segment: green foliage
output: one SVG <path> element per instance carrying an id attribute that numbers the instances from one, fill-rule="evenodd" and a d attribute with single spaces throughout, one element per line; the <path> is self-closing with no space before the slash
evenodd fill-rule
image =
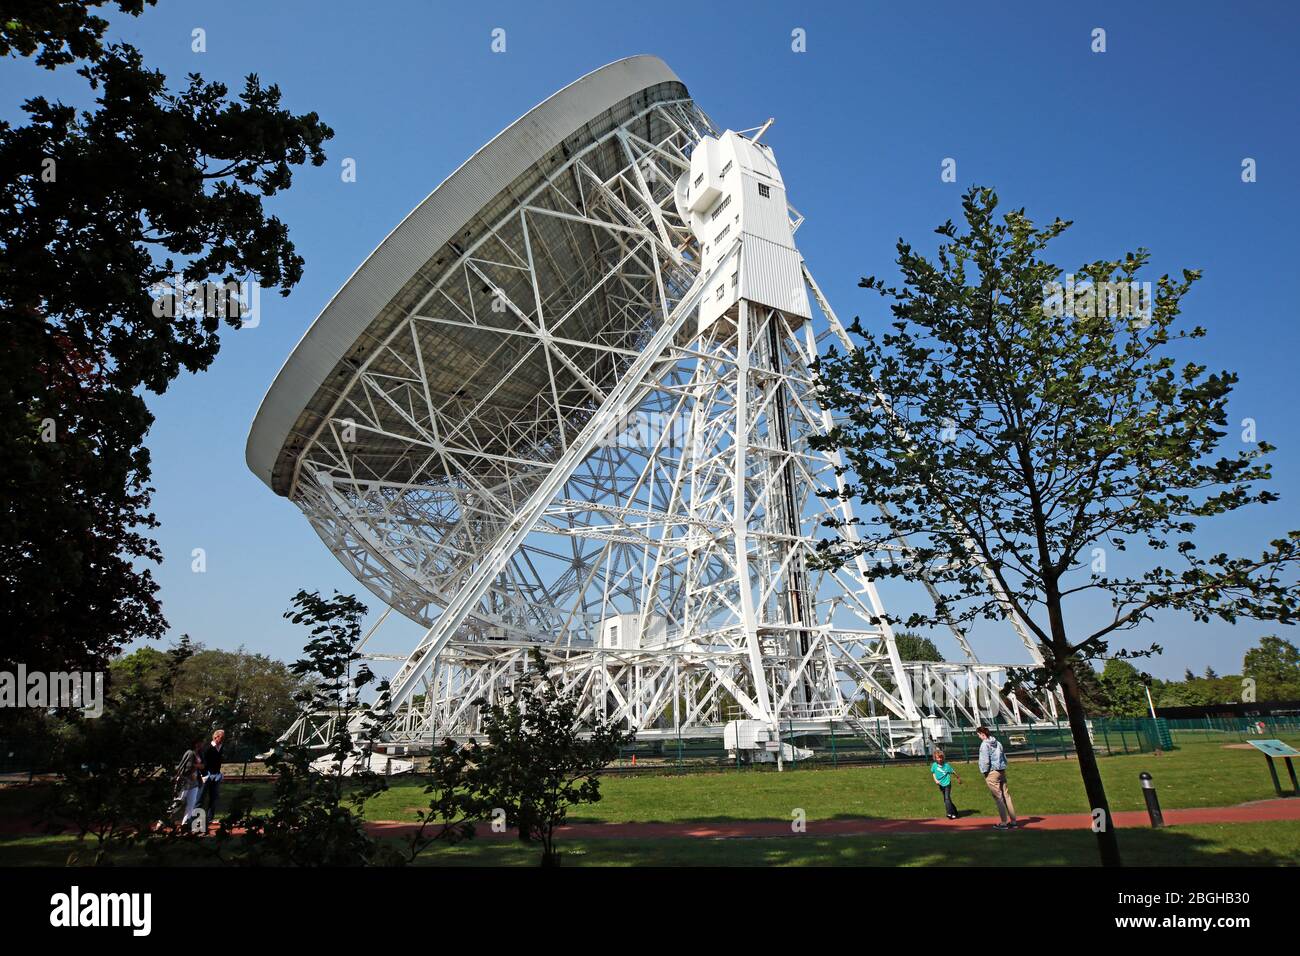
<path id="1" fill-rule="evenodd" d="M 918 661 L 941 662 L 943 657 L 932 640 L 913 631 L 904 631 L 895 634 L 895 641 L 900 657 L 904 661 Z"/>
<path id="2" fill-rule="evenodd" d="M 1000 216 L 994 190 L 974 187 L 963 196 L 964 229 L 949 221 L 935 231 L 943 238 L 932 260 L 901 239 L 896 248 L 903 282 L 896 288 L 870 277 L 860 283 L 887 299 L 894 322 L 878 335 L 853 322 L 861 345 L 843 354 L 833 351 L 817 364 L 822 400 L 836 416 L 837 426 L 813 446 L 844 451 L 845 497 L 888 508 L 892 521 L 865 522 L 823 543 L 819 558 L 832 567 L 885 549 L 903 535 L 942 593 L 933 613 L 917 613 L 903 622 L 908 628 L 1018 617 L 1038 642 L 1046 662 L 1037 679 L 1062 687 L 1090 806 L 1110 813 L 1087 732 L 1077 668 L 1105 655 L 1113 635 L 1132 630 L 1161 610 L 1183 610 L 1196 620 L 1253 618 L 1293 623 L 1300 600 L 1300 531 L 1286 532 L 1255 557 L 1199 554 L 1196 541 L 1204 521 L 1252 504 L 1272 503 L 1266 442 L 1227 454 L 1221 448 L 1235 375 L 1174 357 L 1205 331 L 1178 327 L 1182 299 L 1200 275 L 1190 270 L 1156 280 L 1148 308 L 1116 315 L 1120 290 L 1131 289 L 1150 258 L 1145 249 L 1074 268 L 1079 308 L 1053 308 L 1047 292 L 1068 282 L 1065 270 L 1045 258 L 1046 249 L 1070 224 L 1059 219 L 1039 228 L 1019 209 Z M 1086 628 L 1068 609 L 1096 594 L 1109 601 L 1113 613 Z M 1112 826 L 1097 833 L 1105 863 L 1120 862 Z M 911 569 L 900 562 L 875 562 L 869 572 L 876 578 L 906 575 Z"/>
<path id="3" fill-rule="evenodd" d="M 1112 633 L 1133 629 L 1159 609 L 1182 608 L 1198 619 L 1252 617 L 1292 621 L 1299 591 L 1293 577 L 1300 555 L 1300 531 L 1279 538 L 1257 558 L 1200 557 L 1193 539 L 1202 519 L 1277 498 L 1265 488 L 1267 443 L 1216 458 L 1235 375 L 1192 363 L 1176 364 L 1170 346 L 1202 337 L 1204 330 L 1177 328 L 1182 298 L 1199 275 L 1158 279 L 1149 319 L 1058 315 L 1044 308 L 1044 288 L 1063 279 L 1064 270 L 1041 257 L 1048 244 L 1070 225 L 1059 220 L 1039 229 L 1017 209 L 996 220 L 997 198 L 991 190 L 974 188 L 965 195 L 966 232 L 949 223 L 937 230 L 945 239 L 934 262 L 899 241 L 900 289 L 871 278 L 862 283 L 888 299 L 896 321 L 879 336 L 853 323 L 862 346 L 819 362 L 824 401 L 842 415 L 841 424 L 818 446 L 843 448 L 849 461 L 847 496 L 886 503 L 895 514 L 894 527 L 867 525 L 826 545 L 822 557 L 835 564 L 876 548 L 897 530 L 917 538 L 918 557 L 951 591 L 935 614 L 915 614 L 905 626 L 1006 617 L 1009 606 L 991 594 L 974 559 L 982 559 L 1052 661 L 1101 656 Z M 1114 618 L 1076 637 L 1054 632 L 1049 619 L 1063 601 L 1092 591 L 1111 597 Z M 1120 259 L 1087 263 L 1074 270 L 1082 281 L 1123 285 L 1135 282 L 1149 255 L 1139 250 Z M 1156 555 L 1176 553 L 1176 569 L 1156 566 L 1126 551 L 1133 541 Z M 872 569 L 876 578 L 906 574 L 901 564 L 882 563 Z M 1110 571 L 1093 570 L 1097 546 L 1108 552 Z"/>
<path id="4" fill-rule="evenodd" d="M 52 800 L 42 805 L 42 814 L 52 832 L 72 829 L 80 839 L 69 863 L 92 862 L 96 865 L 111 862 L 114 855 L 151 839 L 153 825 L 161 819 L 172 795 L 172 768 L 192 737 L 192 728 L 173 713 L 167 703 L 171 688 L 190 651 L 183 644 L 168 655 L 157 681 L 125 681 L 110 693 L 101 716 L 92 719 L 77 711 L 62 711 L 53 718 L 54 767 L 60 777 Z M 91 851 L 86 850 L 83 840 L 90 835 L 96 840 Z"/>
<path id="5" fill-rule="evenodd" d="M 360 692 L 376 679 L 355 651 L 366 607 L 353 596 L 336 593 L 328 599 L 315 592 L 298 591 L 285 617 L 310 629 L 311 638 L 291 670 L 300 678 L 310 678 L 308 688 L 299 694 L 299 702 L 313 713 L 333 716 L 326 750 L 330 765 L 322 770 L 311 765 L 321 754 L 302 746 L 287 747 L 268 758 L 268 768 L 275 777 L 272 804 L 267 813 L 254 812 L 247 801 L 239 801 L 222 823 L 216 839 L 227 845 L 237 827 L 246 830 L 243 838 L 230 849 L 233 860 L 244 865 L 337 866 L 394 863 L 391 850 L 365 833 L 363 813 L 366 802 L 387 788 L 386 778 L 371 771 L 369 759 L 377 740 L 387 696 L 386 682 L 378 686 L 378 700 L 373 704 L 362 701 Z"/>
<path id="6" fill-rule="evenodd" d="M 405 865 L 438 841 L 454 842 L 473 836 L 471 811 L 477 806 L 466 796 L 464 756 L 449 743 L 433 755 L 429 770 L 409 782 L 420 782 L 431 797 L 429 809 L 417 815 L 422 825 L 401 850 L 366 833 L 364 815 L 366 804 L 388 789 L 388 779 L 372 770 L 371 763 L 387 718 L 388 690 L 386 682 L 378 683 L 374 701 L 362 700 L 362 691 L 376 680 L 355 650 L 366 607 L 350 595 L 337 594 L 325 599 L 317 592 L 299 591 L 285 617 L 311 629 L 302 657 L 289 668 L 299 686 L 295 703 L 317 719 L 330 721 L 326 746 L 318 750 L 295 744 L 276 749 L 266 764 L 274 779 L 269 807 L 256 806 L 253 791 L 239 792 L 211 841 L 180 840 L 175 833 L 162 834 L 147 847 L 155 859 L 175 862 L 177 851 L 187 860 L 197 853 L 214 862 L 250 866 L 346 866 Z M 124 666 L 150 671 L 153 665 L 146 654 L 123 659 Z M 141 687 L 154 686 L 147 674 L 134 681 Z"/>
<path id="7" fill-rule="evenodd" d="M 298 697 L 308 689 L 307 680 L 292 671 L 290 666 L 261 654 L 205 648 L 201 645 L 190 645 L 192 651 L 182 664 L 172 683 L 168 700 L 172 713 L 185 716 L 189 723 L 201 729 L 226 728 L 232 742 L 260 751 L 269 748 L 296 718 L 300 708 Z M 168 657 L 153 647 L 146 646 L 113 661 L 109 668 L 115 685 L 138 680 L 157 684 Z"/>
<path id="8" fill-rule="evenodd" d="M 1260 637 L 1259 645 L 1245 652 L 1242 675 L 1219 675 L 1210 667 L 1205 668 L 1205 677 L 1196 677 L 1190 669 L 1186 670 L 1182 682 L 1160 683 L 1156 698 L 1157 707 L 1190 706 L 1204 706 L 1243 702 L 1258 702 L 1300 699 L 1300 653 L 1294 643 L 1271 635 Z M 1252 700 L 1247 694 L 1248 680 L 1254 682 Z"/>
<path id="9" fill-rule="evenodd" d="M 597 802 L 600 798 L 599 774 L 635 736 L 610 721 L 598 721 L 590 727 L 582 727 L 578 719 L 578 695 L 561 690 L 550 675 L 539 651 L 534 650 L 534 667 L 517 686 L 494 701 L 479 698 L 486 744 L 471 741 L 464 750 L 468 766 L 466 784 L 479 813 L 486 817 L 503 810 L 506 824 L 518 830 L 521 840 L 542 842 L 542 866 L 559 864 L 554 845 L 554 830 L 563 823 L 571 806 Z"/>
<path id="10" fill-rule="evenodd" d="M 475 837 L 475 821 L 491 812 L 487 798 L 475 793 L 474 767 L 469 760 L 474 750 L 460 746 L 448 738 L 431 754 L 428 768 L 419 778 L 427 804 L 414 812 L 420 828 L 407 838 L 402 863 L 412 862 L 423 852 L 438 843 L 450 845 Z"/>
<path id="11" fill-rule="evenodd" d="M 404 851 L 371 837 L 364 828 L 364 808 L 370 800 L 387 789 L 387 779 L 371 770 L 370 760 L 387 717 L 387 684 L 379 682 L 374 702 L 363 701 L 361 692 L 376 680 L 355 650 L 366 608 L 351 595 L 299 591 L 285 617 L 311 630 L 302 658 L 286 670 L 298 687 L 293 703 L 332 723 L 322 751 L 292 745 L 270 755 L 267 767 L 274 776 L 271 804 L 266 810 L 254 810 L 251 792 L 237 795 L 212 840 L 192 840 L 173 826 L 158 825 L 173 792 L 172 770 L 186 745 L 209 731 L 214 712 L 205 698 L 180 689 L 197 655 L 187 639 L 166 655 L 148 647 L 114 662 L 110 696 L 100 717 L 92 720 L 75 711 L 44 720 L 55 748 L 54 767 L 62 777 L 41 812 L 54 832 L 72 828 L 79 838 L 72 863 L 85 861 L 85 836 L 95 837 L 92 861 L 105 864 L 121 851 L 142 846 L 151 861 L 168 863 L 200 857 L 242 865 L 396 865 L 410 862 L 435 842 L 456 842 L 473 835 L 473 821 L 483 805 L 476 792 L 494 790 L 485 771 L 470 781 L 469 754 L 448 742 L 432 756 L 430 768 L 419 779 L 431 799 Z M 232 708 L 234 713 L 257 714 L 255 701 Z M 223 654 L 212 659 L 238 665 L 243 655 Z"/>
<path id="12" fill-rule="evenodd" d="M 1144 676 L 1127 660 L 1116 658 L 1107 660 L 1099 680 L 1105 693 L 1108 704 L 1106 712 L 1109 716 L 1122 717 L 1142 717 L 1149 713 L 1146 695 Z"/>
<path id="13" fill-rule="evenodd" d="M 900 631 L 895 634 L 896 646 L 902 661 L 931 661 L 938 662 L 944 660 L 933 641 L 913 631 Z M 896 692 L 896 685 L 890 673 L 882 673 L 878 678 L 884 689 L 890 692 Z M 866 715 L 869 704 L 863 699 L 854 703 L 854 712 Z"/>
<path id="14" fill-rule="evenodd" d="M 152 422 L 144 392 L 163 393 L 182 370 L 206 369 L 218 353 L 220 324 L 239 325 L 244 313 L 235 301 L 212 295 L 196 308 L 177 308 L 176 298 L 151 294 L 176 276 L 203 285 L 248 277 L 285 295 L 300 280 L 303 265 L 281 220 L 267 214 L 262 201 L 290 188 L 293 167 L 324 163 L 323 143 L 333 134 L 314 113 L 296 115 L 282 108 L 279 89 L 250 75 L 233 98 L 226 87 L 191 74 L 178 92 L 128 44 L 102 44 L 105 22 L 87 11 L 100 3 L 4 4 L 0 14 L 0 53 L 33 56 L 40 67 L 80 61 L 78 72 L 98 99 L 84 112 L 39 95 L 23 103 L 27 124 L 0 123 L 0 427 L 8 439 L 0 467 L 0 612 L 8 627 L 0 666 L 23 662 L 33 669 L 97 669 L 131 639 L 159 637 L 166 628 L 149 566 L 162 558 L 149 533 L 158 523 L 151 509 L 150 458 L 143 441 Z M 144 0 L 118 0 L 122 13 L 139 14 Z"/>
<path id="15" fill-rule="evenodd" d="M 1279 700 L 1300 698 L 1300 652 L 1294 643 L 1272 635 L 1262 637 L 1258 646 L 1246 652 L 1243 662 L 1243 675 L 1256 681 L 1256 700 Z"/>
<path id="16" fill-rule="evenodd" d="M 103 53 L 102 39 L 108 24 L 106 20 L 93 14 L 92 9 L 107 5 L 107 0 L 43 0 L 39 3 L 32 3 L 27 0 L 0 0 L 0 56 L 19 55 L 25 57 L 36 55 L 35 64 L 47 69 L 89 58 L 96 58 Z M 141 13 L 146 2 L 152 6 L 157 0 L 114 0 L 114 4 L 123 13 L 135 16 Z"/>
<path id="17" fill-rule="evenodd" d="M 1096 671 L 1090 663 L 1076 656 L 1073 662 L 1073 668 L 1082 701 L 1087 714 L 1104 714 L 1109 713 L 1110 704 L 1106 689 Z"/>
<path id="18" fill-rule="evenodd" d="M 1199 678 L 1194 676 L 1189 680 L 1164 685 L 1157 694 L 1153 689 L 1157 708 L 1173 706 L 1202 706 L 1240 702 L 1242 695 L 1242 681 L 1239 675 L 1228 675 L 1211 679 Z"/>

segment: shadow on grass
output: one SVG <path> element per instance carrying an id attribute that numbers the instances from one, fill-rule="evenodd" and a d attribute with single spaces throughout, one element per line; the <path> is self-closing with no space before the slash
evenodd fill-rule
<path id="1" fill-rule="evenodd" d="M 565 865 L 594 866 L 708 867 L 731 866 L 951 866 L 956 867 L 1099 866 L 1095 837 L 1088 831 L 957 831 L 944 834 L 905 834 L 833 837 L 804 836 L 754 839 L 564 840 L 559 843 Z M 1243 824 L 1220 827 L 1203 826 L 1155 831 L 1124 831 L 1120 839 L 1125 861 L 1130 866 L 1202 867 L 1207 866 L 1270 867 L 1295 865 L 1300 844 L 1300 827 L 1289 823 L 1290 833 L 1279 835 L 1272 824 Z M 537 864 L 538 849 L 512 841 L 475 841 L 458 846 L 435 849 L 420 861 L 423 866 L 531 866 Z"/>
<path id="2" fill-rule="evenodd" d="M 898 834 L 829 837 L 812 834 L 759 838 L 584 839 L 567 837 L 559 842 L 564 865 L 666 867 L 789 866 L 953 866 L 957 867 L 1098 866 L 1096 840 L 1089 831 L 950 831 L 946 833 Z M 1158 831 L 1134 829 L 1120 831 L 1121 852 L 1129 866 L 1203 867 L 1208 866 L 1270 867 L 1295 865 L 1300 858 L 1300 823 L 1292 820 L 1261 823 L 1178 827 Z M 437 847 L 420 858 L 419 865 L 532 867 L 540 860 L 540 847 L 509 839 L 477 838 L 456 846 Z M 69 836 L 25 836 L 0 839 L 0 866 L 63 867 L 77 841 Z M 196 846 L 190 854 L 180 847 L 166 859 L 170 866 L 210 866 L 213 861 Z M 141 852 L 115 859 L 116 865 L 141 865 L 147 863 Z"/>

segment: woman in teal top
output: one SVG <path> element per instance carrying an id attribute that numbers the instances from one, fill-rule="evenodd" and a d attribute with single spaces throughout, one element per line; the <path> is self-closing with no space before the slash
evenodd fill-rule
<path id="1" fill-rule="evenodd" d="M 954 776 L 959 784 L 961 783 L 960 777 L 950 764 L 946 762 L 946 756 L 942 750 L 934 750 L 933 759 L 929 769 L 942 794 L 948 819 L 958 819 L 958 813 L 951 799 L 951 786 Z"/>

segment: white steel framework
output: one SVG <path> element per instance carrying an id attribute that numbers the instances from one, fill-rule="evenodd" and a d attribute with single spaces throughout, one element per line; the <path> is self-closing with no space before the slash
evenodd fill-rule
<path id="1" fill-rule="evenodd" d="M 537 649 L 564 685 L 580 694 L 585 716 L 619 719 L 645 737 L 721 735 L 725 722 L 743 716 L 798 734 L 825 731 L 832 723 L 875 736 L 889 749 L 915 749 L 936 717 L 968 725 L 993 716 L 1016 723 L 1055 718 L 1057 700 L 1002 693 L 1006 667 L 980 663 L 964 632 L 953 629 L 965 661 L 938 665 L 904 664 L 867 562 L 907 560 L 906 541 L 836 570 L 814 560 L 827 520 L 853 517 L 849 504 L 817 494 L 840 483 L 838 455 L 811 450 L 808 439 L 834 424 L 817 399 L 810 365 L 828 339 L 850 345 L 845 330 L 802 263 L 798 300 L 816 304 L 811 315 L 742 298 L 706 327 L 697 322 L 701 297 L 752 266 L 738 233 L 719 257 L 706 257 L 673 197 L 698 143 L 720 133 L 677 83 L 661 83 L 616 105 L 577 142 L 571 136 L 443 249 L 429 249 L 423 284 L 394 298 L 322 394 L 328 399 L 276 478 L 349 571 L 388 605 L 428 628 L 393 676 L 391 741 L 415 747 L 476 732 L 479 699 L 492 699 L 519 678 Z M 328 731 L 328 715 L 304 715 L 288 737 L 318 743 Z M 1020 631 L 1032 660 L 1038 651 Z"/>

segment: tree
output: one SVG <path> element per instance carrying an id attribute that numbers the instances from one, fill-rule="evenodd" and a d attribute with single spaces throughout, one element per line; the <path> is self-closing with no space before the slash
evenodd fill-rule
<path id="1" fill-rule="evenodd" d="M 1280 700 L 1300 696 L 1300 651 L 1294 643 L 1275 636 L 1265 636 L 1260 639 L 1258 647 L 1247 650 L 1243 662 L 1243 675 L 1256 681 L 1256 700 Z"/>
<path id="2" fill-rule="evenodd" d="M 201 728 L 223 727 L 239 738 L 233 742 L 260 750 L 268 749 L 291 724 L 300 711 L 299 695 L 309 689 L 307 680 L 293 672 L 291 666 L 261 654 L 205 648 L 202 644 L 190 644 L 191 652 L 174 677 L 169 696 L 169 705 L 175 713 L 188 715 L 190 722 Z M 112 661 L 110 669 L 115 685 L 131 678 L 156 684 L 166 665 L 167 656 L 153 647 L 147 646 Z"/>
<path id="3" fill-rule="evenodd" d="M 1215 456 L 1226 426 L 1226 404 L 1237 377 L 1173 358 L 1205 331 L 1177 328 L 1181 300 L 1199 275 L 1161 276 L 1144 306 L 1135 309 L 1130 294 L 1149 255 L 1144 251 L 1085 264 L 1068 277 L 1041 254 L 1069 225 L 1059 219 L 1040 229 L 1020 209 L 996 218 L 997 198 L 991 189 L 973 188 L 963 196 L 964 230 L 946 222 L 934 261 L 899 240 L 900 288 L 867 277 L 861 284 L 889 299 L 894 322 L 878 336 L 853 323 L 860 346 L 831 353 L 818 364 L 824 399 L 838 422 L 815 446 L 845 450 L 846 496 L 888 505 L 894 526 L 864 518 L 856 531 L 825 542 L 820 558 L 832 566 L 892 542 L 899 533 L 914 539 L 919 560 L 944 591 L 933 614 L 917 613 L 903 623 L 909 627 L 1018 616 L 1037 641 L 1046 661 L 1035 677 L 1062 690 L 1087 797 L 1103 823 L 1096 835 L 1104 864 L 1120 863 L 1117 841 L 1091 741 L 1076 666 L 1108 654 L 1109 641 L 1165 610 L 1184 611 L 1196 620 L 1254 618 L 1294 623 L 1300 588 L 1293 579 L 1300 556 L 1300 531 L 1276 539 L 1257 556 L 1199 555 L 1194 537 L 1203 520 L 1277 497 L 1261 485 L 1269 478 L 1266 443 Z M 1109 600 L 1111 613 L 1092 625 L 1066 612 L 1096 592 Z M 902 567 L 887 561 L 872 567 L 875 578 L 902 575 Z"/>
<path id="4" fill-rule="evenodd" d="M 635 736 L 610 721 L 599 720 L 584 728 L 578 718 L 579 697 L 556 686 L 539 652 L 534 650 L 533 669 L 496 701 L 477 700 L 487 744 L 471 741 L 465 749 L 469 769 L 466 783 L 481 811 L 504 810 L 506 824 L 517 829 L 521 840 L 542 842 L 542 866 L 559 865 L 553 838 L 571 806 L 600 801 L 599 774 Z"/>
<path id="5" fill-rule="evenodd" d="M 1193 706 L 1203 706 L 1221 702 L 1214 699 L 1213 688 L 1209 683 L 1194 677 L 1191 681 L 1168 685 L 1156 699 L 1158 707 Z"/>
<path id="6" fill-rule="evenodd" d="M 1104 688 L 1109 705 L 1109 712 L 1111 716 L 1132 718 L 1145 716 L 1148 712 L 1144 676 L 1127 660 L 1116 658 L 1106 661 L 1099 681 Z"/>
<path id="7" fill-rule="evenodd" d="M 927 661 L 940 662 L 943 658 L 933 641 L 913 631 L 900 631 L 895 634 L 895 642 L 901 660 L 905 662 Z M 891 674 L 884 674 L 879 678 L 883 688 L 891 693 L 896 692 L 895 682 Z M 859 713 L 865 713 L 867 704 L 861 700 L 854 705 Z M 913 692 L 925 694 L 935 691 L 914 686 Z"/>
<path id="8" fill-rule="evenodd" d="M 1188 706 L 1205 706 L 1217 704 L 1235 703 L 1241 700 L 1243 687 L 1241 677 L 1234 675 L 1227 675 L 1211 679 L 1199 678 L 1194 676 L 1189 680 L 1164 685 L 1158 694 L 1153 690 L 1157 707 Z"/>
<path id="9" fill-rule="evenodd" d="M 51 800 L 42 804 L 42 813 L 51 831 L 74 829 L 79 841 L 68 862 L 82 862 L 86 836 L 96 838 L 91 860 L 96 865 L 108 863 L 117 852 L 147 842 L 153 835 L 153 825 L 163 817 L 172 795 L 172 770 L 188 742 L 194 740 L 194 729 L 168 707 L 170 689 L 188 654 L 189 647 L 183 643 L 168 654 L 157 681 L 125 680 L 109 694 L 100 717 L 89 717 L 76 710 L 61 711 L 53 720 L 54 767 L 59 776 Z"/>
<path id="10" fill-rule="evenodd" d="M 1195 680 L 1195 676 L 1190 668 L 1186 668 L 1184 674 L 1183 682 L 1189 682 Z"/>
<path id="11" fill-rule="evenodd" d="M 366 832 L 364 816 L 366 804 L 388 788 L 388 780 L 370 765 L 387 719 L 387 682 L 378 682 L 374 700 L 363 700 L 362 691 L 376 680 L 355 649 L 366 607 L 353 596 L 337 593 L 326 599 L 317 592 L 299 591 L 284 617 L 311 629 L 303 657 L 290 668 L 302 684 L 297 703 L 316 716 L 330 720 L 322 750 L 291 743 L 273 752 L 266 763 L 275 780 L 269 809 L 255 811 L 251 792 L 238 793 L 212 841 L 201 841 L 197 848 L 215 861 L 247 866 L 327 866 L 404 865 L 437 842 L 454 842 L 473 836 L 473 814 L 479 811 L 466 779 L 467 762 L 463 753 L 448 740 L 432 755 L 429 769 L 421 777 L 431 798 L 427 809 L 417 813 L 421 826 L 405 840 L 405 851 Z M 173 840 L 155 840 L 154 855 L 178 847 L 193 853 L 193 843 Z"/>
<path id="12" fill-rule="evenodd" d="M 1073 661 L 1073 668 L 1079 687 L 1080 696 L 1086 712 L 1094 714 L 1104 714 L 1110 710 L 1110 702 L 1106 689 L 1093 665 L 1077 653 Z"/>
<path id="13" fill-rule="evenodd" d="M 247 799 L 238 802 L 221 826 L 220 839 L 228 841 L 237 827 L 246 831 L 235 852 L 237 862 L 249 865 L 341 866 L 393 862 L 390 850 L 365 832 L 363 813 L 366 802 L 388 788 L 386 779 L 372 770 L 369 759 L 383 722 L 379 714 L 386 705 L 387 682 L 379 686 L 379 700 L 372 705 L 360 699 L 361 691 L 376 679 L 354 650 L 361 636 L 361 622 L 368 608 L 353 596 L 336 593 L 328 599 L 316 592 L 298 591 L 284 617 L 309 628 L 311 636 L 302 658 L 290 668 L 300 677 L 311 678 L 309 688 L 301 693 L 299 702 L 314 712 L 333 715 L 324 755 L 302 746 L 288 747 L 268 758 L 268 769 L 275 777 L 271 807 L 266 813 L 253 812 Z M 321 771 L 313 766 L 315 757 L 329 755 L 329 767 Z"/>
<path id="14" fill-rule="evenodd" d="M 36 55 L 35 64 L 48 70 L 83 59 L 96 58 L 103 53 L 102 39 L 108 25 L 107 21 L 93 14 L 92 9 L 108 5 L 107 0 L 47 0 L 39 5 L 17 0 L 0 0 L 0 57 L 16 54 L 26 57 Z M 135 16 L 141 13 L 146 2 L 152 6 L 157 0 L 112 0 L 122 13 Z"/>
<path id="15" fill-rule="evenodd" d="M 1218 674 L 1212 667 L 1207 665 L 1204 672 L 1204 679 L 1208 681 L 1213 681 L 1218 679 Z"/>
<path id="16" fill-rule="evenodd" d="M 428 768 L 422 775 L 424 792 L 429 798 L 426 808 L 415 811 L 419 827 L 407 837 L 405 854 L 400 858 L 402 863 L 412 862 L 427 849 L 437 843 L 453 844 L 475 837 L 475 822 L 492 811 L 473 790 L 472 767 L 469 760 L 470 751 L 448 738 L 432 752 Z"/>
<path id="17" fill-rule="evenodd" d="M 895 634 L 895 641 L 901 661 L 911 661 L 941 662 L 943 658 L 932 640 L 914 632 L 905 631 Z"/>
<path id="18" fill-rule="evenodd" d="M 293 166 L 324 163 L 322 145 L 333 133 L 314 113 L 296 115 L 280 107 L 280 90 L 251 74 L 233 99 L 225 86 L 193 75 L 174 93 L 131 45 L 103 43 L 107 22 L 89 12 L 103 1 L 88 3 L 4 4 L 0 14 L 0 54 L 29 56 L 49 70 L 74 61 L 97 101 L 85 112 L 39 96 L 24 102 L 27 125 L 0 124 L 0 427 L 8 439 L 0 466 L 0 613 L 7 632 L 0 667 L 23 662 L 32 669 L 98 669 L 130 639 L 159 637 L 166 628 L 150 567 L 162 558 L 149 532 L 158 524 L 151 508 L 150 457 L 143 441 L 152 421 L 143 393 L 161 394 L 182 370 L 202 371 L 218 353 L 221 323 L 236 327 L 249 316 L 249 296 L 228 294 L 241 280 L 288 295 L 304 268 L 282 221 L 266 212 L 262 201 L 291 187 Z M 118 0 L 122 13 L 140 14 L 145 0 Z"/>

